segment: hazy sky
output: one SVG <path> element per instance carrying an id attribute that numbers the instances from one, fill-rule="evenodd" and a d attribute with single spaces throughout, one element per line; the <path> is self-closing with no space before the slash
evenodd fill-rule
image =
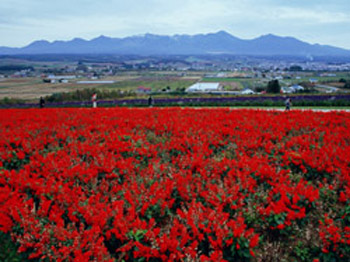
<path id="1" fill-rule="evenodd" d="M 174 35 L 172 34 L 191 34 L 215 32 L 220 30 L 224 30 L 240 38 L 249 39 L 265 34 L 271 33 L 283 36 L 292 36 L 311 43 L 328 44 L 350 49 L 350 0 L 344 0 L 53 0 L 0 0 L 0 46 L 10 46 L 19 47 L 24 46 L 35 40 L 69 40 L 75 37 L 90 39 L 103 35 L 114 37 L 122 37 L 147 33 Z"/>

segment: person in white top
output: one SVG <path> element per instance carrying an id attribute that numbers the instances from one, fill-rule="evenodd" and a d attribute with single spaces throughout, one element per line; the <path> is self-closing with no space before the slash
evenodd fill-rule
<path id="1" fill-rule="evenodd" d="M 97 94 L 95 93 L 94 92 L 91 98 L 92 102 L 93 109 L 94 108 L 98 107 L 97 106 Z"/>

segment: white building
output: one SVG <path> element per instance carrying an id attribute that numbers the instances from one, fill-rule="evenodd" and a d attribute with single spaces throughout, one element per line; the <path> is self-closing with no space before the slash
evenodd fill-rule
<path id="1" fill-rule="evenodd" d="M 282 94 L 283 93 L 293 93 L 293 92 L 292 88 L 285 86 L 283 87 L 281 87 Z"/>
<path id="2" fill-rule="evenodd" d="M 305 90 L 303 86 L 298 85 L 294 85 L 290 87 L 294 90 L 294 92 L 304 91 Z"/>
<path id="3" fill-rule="evenodd" d="M 256 93 L 252 90 L 248 88 L 246 88 L 240 92 L 242 93 L 240 94 L 254 94 Z"/>
<path id="4" fill-rule="evenodd" d="M 318 79 L 316 79 L 310 78 L 309 81 L 311 84 L 316 84 L 318 81 Z"/>
<path id="5" fill-rule="evenodd" d="M 186 92 L 191 93 L 196 93 L 194 92 L 203 93 L 208 93 L 216 91 L 221 91 L 222 89 L 220 83 L 195 83 L 186 89 Z"/>
<path id="6" fill-rule="evenodd" d="M 297 85 L 292 85 L 294 86 L 286 87 L 282 87 L 281 89 L 283 93 L 297 93 L 297 92 L 305 90 L 303 86 Z"/>
<path id="7" fill-rule="evenodd" d="M 47 78 L 48 79 L 56 80 L 65 79 L 74 79 L 77 77 L 74 75 L 48 75 Z"/>

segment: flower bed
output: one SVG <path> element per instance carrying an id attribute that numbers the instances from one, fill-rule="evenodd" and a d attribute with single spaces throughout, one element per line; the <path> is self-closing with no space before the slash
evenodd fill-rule
<path id="1" fill-rule="evenodd" d="M 322 113 L 293 111 L 283 112 L 250 110 L 161 108 L 141 109 L 114 108 L 82 109 L 60 109 L 0 110 L 0 242 L 6 242 L 7 249 L 0 254 L 3 259 L 17 251 L 20 258 L 38 261 L 314 261 L 350 261 L 350 256 L 350 124 L 350 114 L 345 112 Z"/>

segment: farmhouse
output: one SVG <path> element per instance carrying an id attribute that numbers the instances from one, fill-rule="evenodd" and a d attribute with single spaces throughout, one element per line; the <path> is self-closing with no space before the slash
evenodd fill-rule
<path id="1" fill-rule="evenodd" d="M 208 83 L 202 82 L 204 83 L 196 83 L 187 88 L 186 91 L 188 93 L 196 93 L 194 92 L 203 93 L 208 93 L 216 91 L 221 91 L 222 89 L 220 83 Z"/>
<path id="2" fill-rule="evenodd" d="M 309 81 L 311 84 L 316 84 L 318 81 L 318 79 L 310 78 Z"/>
<path id="3" fill-rule="evenodd" d="M 139 94 L 147 94 L 151 93 L 151 88 L 149 87 L 140 86 L 138 87 L 136 92 Z"/>

